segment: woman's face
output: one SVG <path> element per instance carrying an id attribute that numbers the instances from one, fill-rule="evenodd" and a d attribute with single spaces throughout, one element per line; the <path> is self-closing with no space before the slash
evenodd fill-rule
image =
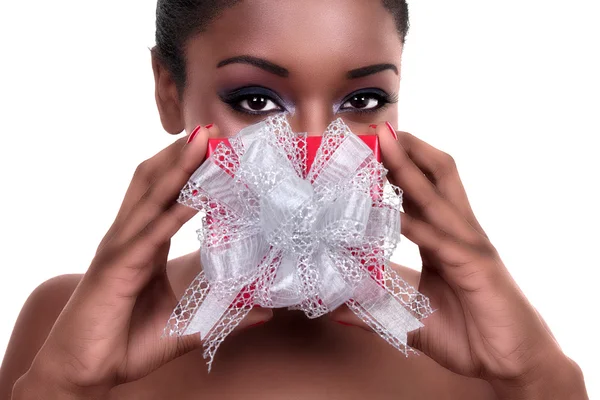
<path id="1" fill-rule="evenodd" d="M 310 0 L 294 1 L 246 0 L 226 9 L 220 17 L 211 22 L 206 31 L 188 41 L 186 50 L 187 62 L 187 87 L 181 104 L 177 105 L 178 112 L 168 115 L 159 107 L 165 128 L 174 126 L 189 132 L 197 125 L 215 123 L 223 136 L 231 136 L 244 127 L 277 112 L 288 111 L 293 130 L 320 136 L 332 120 L 341 117 L 355 133 L 365 132 L 369 124 L 386 120 L 397 126 L 397 108 L 395 103 L 399 89 L 402 43 L 392 14 L 383 7 L 381 0 Z M 165 120 L 174 118 L 180 121 L 165 124 Z"/>

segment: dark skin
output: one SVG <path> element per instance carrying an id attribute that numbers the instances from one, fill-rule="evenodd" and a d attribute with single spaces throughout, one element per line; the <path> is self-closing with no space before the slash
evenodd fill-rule
<path id="1" fill-rule="evenodd" d="M 402 46 L 391 14 L 377 1 L 342 0 L 290 2 L 245 1 L 225 11 L 204 33 L 190 40 L 187 47 L 188 83 L 181 101 L 169 72 L 153 58 L 157 103 L 164 129 L 171 134 L 193 131 L 197 125 L 215 124 L 210 129 L 202 128 L 190 143 L 183 137 L 138 167 L 118 214 L 85 275 L 59 277 L 39 287 L 29 299 L 17 323 L 0 374 L 0 389 L 8 393 L 17 377 L 12 399 L 145 398 L 288 398 L 291 392 L 302 398 L 459 398 L 581 399 L 586 397 L 581 371 L 561 350 L 540 316 L 519 289 L 474 216 L 452 158 L 406 132 L 389 130 L 398 124 L 397 108 L 384 102 L 400 90 Z M 406 358 L 373 333 L 343 306 L 324 318 L 309 321 L 296 311 L 254 309 L 219 350 L 211 375 L 206 376 L 198 335 L 159 340 L 167 317 L 200 267 L 198 252 L 167 261 L 171 236 L 197 212 L 174 202 L 180 189 L 203 161 L 208 137 L 228 136 L 276 111 L 289 111 L 292 129 L 319 136 L 332 120 L 341 116 L 354 132 L 378 134 L 389 180 L 406 191 L 401 233 L 419 246 L 423 262 L 422 274 L 394 265 L 402 276 L 430 298 L 436 312 L 425 321 L 425 327 L 409 336 L 409 343 L 423 354 Z M 252 85 L 242 98 L 232 99 L 231 90 Z M 247 328 L 259 321 L 269 321 L 260 327 Z"/>

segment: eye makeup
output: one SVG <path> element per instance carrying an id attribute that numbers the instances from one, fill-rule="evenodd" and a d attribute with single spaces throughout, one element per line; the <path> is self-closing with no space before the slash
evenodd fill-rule
<path id="1" fill-rule="evenodd" d="M 247 115 L 260 116 L 265 116 L 273 113 L 286 112 L 293 115 L 295 111 L 295 107 L 293 103 L 285 100 L 274 91 L 263 86 L 257 85 L 248 85 L 229 90 L 223 90 L 218 93 L 219 98 L 225 103 L 234 111 Z M 397 93 L 389 94 L 384 90 L 377 88 L 363 88 L 355 91 L 346 96 L 340 101 L 333 105 L 333 114 L 350 113 L 361 114 L 378 112 L 384 109 L 391 104 L 399 102 Z"/>
<path id="2" fill-rule="evenodd" d="M 265 87 L 256 85 L 249 85 L 226 91 L 219 92 L 218 95 L 222 101 L 230 106 L 234 110 L 245 114 L 256 115 L 264 115 L 277 112 L 289 112 L 293 114 L 295 108 L 293 104 L 284 100 L 275 92 Z M 265 111 L 266 105 L 270 107 Z"/>
<path id="3" fill-rule="evenodd" d="M 381 111 L 391 104 L 398 102 L 398 93 L 389 94 L 384 90 L 377 88 L 364 88 L 351 93 L 338 103 L 334 104 L 333 109 L 334 114 L 351 112 L 360 114 L 365 113 L 371 113 Z"/>

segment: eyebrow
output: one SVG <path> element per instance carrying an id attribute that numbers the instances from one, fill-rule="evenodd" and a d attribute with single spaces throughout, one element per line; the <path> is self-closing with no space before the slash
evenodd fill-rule
<path id="1" fill-rule="evenodd" d="M 285 78 L 289 77 L 289 71 L 285 68 L 264 59 L 247 55 L 243 55 L 239 56 L 233 57 L 220 61 L 217 65 L 217 69 L 227 65 L 237 63 L 247 64 L 255 66 L 275 75 Z M 394 64 L 384 63 L 380 64 L 375 64 L 351 70 L 347 72 L 347 79 L 357 79 L 387 70 L 393 70 L 397 75 L 399 74 L 398 69 Z"/>
<path id="2" fill-rule="evenodd" d="M 226 59 L 221 61 L 217 64 L 217 68 L 220 68 L 226 65 L 237 63 L 249 64 L 255 66 L 278 76 L 286 78 L 289 76 L 289 71 L 285 68 L 261 58 L 246 55 L 242 55 Z"/>
<path id="3" fill-rule="evenodd" d="M 377 64 L 359 68 L 352 70 L 347 73 L 347 79 L 355 79 L 360 78 L 380 72 L 384 71 L 388 69 L 394 71 L 397 76 L 399 74 L 398 69 L 394 64 L 385 63 L 383 64 Z"/>

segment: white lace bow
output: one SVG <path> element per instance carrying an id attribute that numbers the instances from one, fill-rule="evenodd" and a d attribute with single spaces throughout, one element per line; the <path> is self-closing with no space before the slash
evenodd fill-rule
<path id="1" fill-rule="evenodd" d="M 243 129 L 226 144 L 221 142 L 212 154 L 194 173 L 181 191 L 178 202 L 201 211 L 202 227 L 198 230 L 202 270 L 192 282 L 172 314 L 165 329 L 164 335 L 186 335 L 200 333 L 209 372 L 218 347 L 227 336 L 255 306 L 301 310 L 310 318 L 316 318 L 344 304 L 391 345 L 406 354 L 412 350 L 407 344 L 407 333 L 424 325 L 420 321 L 432 312 L 428 299 L 402 279 L 387 263 L 400 239 L 400 210 L 403 190 L 385 181 L 387 170 L 376 160 L 372 150 L 339 119 L 331 123 L 325 132 L 311 168 L 307 171 L 307 135 L 293 133 L 284 114 L 278 114 Z"/>

